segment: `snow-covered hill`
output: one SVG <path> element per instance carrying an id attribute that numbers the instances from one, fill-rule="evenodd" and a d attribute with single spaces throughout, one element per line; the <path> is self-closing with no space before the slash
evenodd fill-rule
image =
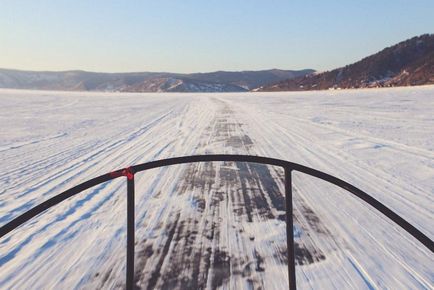
<path id="1" fill-rule="evenodd" d="M 0 90 L 0 225 L 56 194 L 94 176 L 133 164 L 169 157 L 194 154 L 219 153 L 254 154 L 290 160 L 328 172 L 354 184 L 390 207 L 433 239 L 434 201 L 434 86 L 411 88 L 311 92 L 297 93 L 185 94 L 146 94 L 98 93 L 63 93 L 34 91 Z M 240 163 L 216 162 L 156 169 L 136 175 L 136 285 L 143 289 L 287 289 L 287 271 L 282 172 L 279 168 Z M 297 277 L 298 289 L 431 289 L 434 282 L 434 256 L 408 235 L 346 192 L 324 182 L 296 173 L 294 177 L 294 194 Z M 83 192 L 32 220 L 0 241 L 0 289 L 105 289 L 122 288 L 124 283 L 126 234 L 126 181 L 119 179 Z"/>
<path id="2" fill-rule="evenodd" d="M 320 90 L 338 88 L 346 89 L 351 88 L 385 87 L 410 86 L 434 84 L 434 34 L 425 34 L 420 36 L 411 38 L 392 46 L 386 48 L 357 62 L 329 71 L 293 78 L 263 87 L 258 90 L 266 91 L 293 91 Z"/>
<path id="3" fill-rule="evenodd" d="M 277 70 L 277 69 L 257 71 L 246 71 L 234 72 L 220 71 L 208 73 L 181 74 L 171 73 L 140 72 L 134 73 L 100 73 L 81 71 L 47 72 L 13 70 L 7 69 L 0 69 L 0 88 L 30 89 L 49 90 L 78 91 L 109 91 L 132 92 L 236 92 L 245 91 L 282 80 L 305 75 L 314 71 L 309 69 L 303 70 Z"/>

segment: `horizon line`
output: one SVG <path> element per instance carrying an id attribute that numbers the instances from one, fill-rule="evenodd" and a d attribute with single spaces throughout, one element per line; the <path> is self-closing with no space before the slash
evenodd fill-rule
<path id="1" fill-rule="evenodd" d="M 95 73 L 108 74 L 128 74 L 145 73 L 164 74 L 162 73 L 173 74 L 185 75 L 192 74 L 208 73 L 229 72 L 235 72 L 233 73 L 242 72 L 248 72 L 271 71 L 296 71 L 311 70 L 315 72 L 319 71 L 313 68 L 292 69 L 270 68 L 259 69 L 231 70 L 226 70 L 222 69 L 218 70 L 203 71 L 189 72 L 162 71 L 143 70 L 141 71 L 103 71 L 80 69 L 51 70 L 43 70 L 27 69 L 4 67 L 0 67 L 0 70 L 4 70 L 25 72 L 46 73 L 56 73 L 79 72 Z"/>

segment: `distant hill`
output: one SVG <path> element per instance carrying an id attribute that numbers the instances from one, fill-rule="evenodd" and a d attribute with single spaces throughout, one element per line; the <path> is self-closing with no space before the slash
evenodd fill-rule
<path id="1" fill-rule="evenodd" d="M 299 70 L 286 70 L 270 69 L 272 70 L 252 71 L 231 72 L 229 71 L 220 71 L 208 73 L 197 73 L 189 75 L 194 79 L 210 82 L 214 81 L 215 82 L 232 84 L 243 88 L 247 90 L 251 90 L 257 88 L 266 84 L 270 84 L 276 82 L 276 80 L 280 81 L 310 74 L 315 71 L 311 69 Z"/>
<path id="2" fill-rule="evenodd" d="M 384 49 L 353 64 L 344 67 L 321 73 L 317 73 L 290 79 L 273 84 L 264 86 L 258 89 L 260 91 L 285 91 L 318 90 L 340 88 L 392 87 L 395 86 L 408 86 L 430 84 L 434 84 L 434 34 L 425 34 L 399 43 L 393 46 Z"/>
<path id="3" fill-rule="evenodd" d="M 290 70 L 276 70 L 250 71 L 232 72 L 222 71 L 207 73 L 179 74 L 173 73 L 138 72 L 139 73 L 100 73 L 81 71 L 47 72 L 27 71 L 4 69 L 0 69 L 0 88 L 30 89 L 53 90 L 80 91 L 110 91 L 133 92 L 237 92 L 248 91 L 258 87 L 283 80 L 308 74 L 314 71 L 309 69 L 296 71 Z"/>

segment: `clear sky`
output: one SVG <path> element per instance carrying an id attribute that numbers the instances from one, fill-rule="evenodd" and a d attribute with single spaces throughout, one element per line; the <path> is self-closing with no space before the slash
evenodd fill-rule
<path id="1" fill-rule="evenodd" d="M 64 70 L 77 69 L 108 72 L 149 71 L 193 72 L 223 70 L 252 70 L 273 68 L 290 69 L 312 68 L 319 70 L 327 70 L 353 62 L 393 44 L 417 35 L 434 32 L 434 0 L 232 0 L 144 0 L 140 1 L 88 0 L 0 0 L 0 67 L 33 70 Z"/>

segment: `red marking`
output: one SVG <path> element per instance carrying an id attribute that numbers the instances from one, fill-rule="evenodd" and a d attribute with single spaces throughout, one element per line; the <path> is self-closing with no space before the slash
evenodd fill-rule
<path id="1" fill-rule="evenodd" d="M 111 172 L 109 173 L 112 178 L 116 178 L 122 176 L 123 174 L 122 175 L 122 170 L 118 171 Z"/>
<path id="2" fill-rule="evenodd" d="M 133 180 L 134 178 L 134 173 L 131 167 L 128 167 L 126 168 L 122 171 L 123 175 L 127 177 L 128 180 Z"/>
<path id="3" fill-rule="evenodd" d="M 111 177 L 116 178 L 122 176 L 126 176 L 128 180 L 133 180 L 134 178 L 134 173 L 131 167 L 127 167 L 127 168 L 120 170 L 112 172 L 110 174 Z"/>

